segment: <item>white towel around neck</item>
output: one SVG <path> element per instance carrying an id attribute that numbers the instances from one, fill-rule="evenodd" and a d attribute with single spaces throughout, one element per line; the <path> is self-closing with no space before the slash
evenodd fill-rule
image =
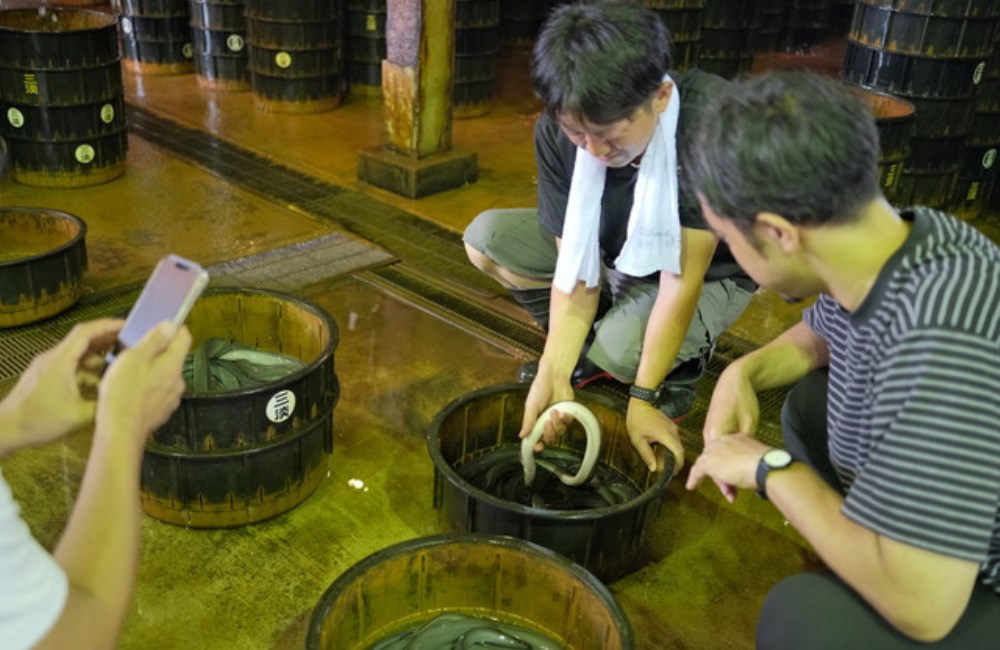
<path id="1" fill-rule="evenodd" d="M 642 277 L 657 271 L 680 272 L 680 228 L 678 200 L 676 129 L 679 115 L 680 99 L 678 88 L 669 75 L 663 78 L 673 85 L 667 108 L 660 114 L 651 140 L 642 156 L 627 228 L 627 239 L 615 263 L 616 269 L 630 276 Z M 571 294 L 578 280 L 583 280 L 588 288 L 598 286 L 601 269 L 599 234 L 601 210 L 607 166 L 583 148 L 578 146 L 568 199 L 562 238 L 553 284 L 564 293 Z"/>

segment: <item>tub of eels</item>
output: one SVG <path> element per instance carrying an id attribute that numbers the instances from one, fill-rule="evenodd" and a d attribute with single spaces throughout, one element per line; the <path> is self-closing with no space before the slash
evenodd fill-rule
<path id="1" fill-rule="evenodd" d="M 208 289 L 194 306 L 186 321 L 193 337 L 192 351 L 185 364 L 186 391 L 177 410 L 151 437 L 146 446 L 141 473 L 141 502 L 146 514 L 169 523 L 200 528 L 219 528 L 254 523 L 290 510 L 314 492 L 326 474 L 327 461 L 333 446 L 333 411 L 340 393 L 333 357 L 339 340 L 337 325 L 324 309 L 307 301 L 279 292 L 242 288 Z"/>
<path id="2" fill-rule="evenodd" d="M 484 535 L 444 535 L 413 539 L 378 551 L 349 568 L 327 589 L 312 613 L 306 646 L 310 650 L 409 650 L 437 648 L 508 648 L 522 650 L 631 650 L 636 647 L 630 623 L 605 586 L 585 569 L 548 549 L 514 538 Z"/>
<path id="3" fill-rule="evenodd" d="M 526 484 L 519 434 L 528 385 L 507 384 L 474 391 L 452 402 L 433 419 L 428 436 L 428 449 L 434 465 L 434 504 L 444 531 L 451 533 L 483 533 L 512 536 L 544 546 L 578 563 L 606 582 L 614 581 L 637 568 L 637 559 L 646 531 L 658 514 L 662 496 L 673 471 L 673 456 L 659 449 L 661 471 L 651 473 L 631 444 L 626 430 L 624 406 L 598 394 L 578 390 L 577 402 L 589 410 L 601 427 L 601 443 L 593 473 L 583 485 L 567 486 L 556 474 L 578 475 L 587 446 L 586 432 L 576 421 L 559 440 L 537 456 L 537 472 L 530 485 Z"/>
<path id="4" fill-rule="evenodd" d="M 2 207 L 0 211 L 0 327 L 14 327 L 34 322 L 59 314 L 74 305 L 83 293 L 83 276 L 87 268 L 86 239 L 87 225 L 77 216 L 64 212 L 43 208 L 19 207 Z"/>

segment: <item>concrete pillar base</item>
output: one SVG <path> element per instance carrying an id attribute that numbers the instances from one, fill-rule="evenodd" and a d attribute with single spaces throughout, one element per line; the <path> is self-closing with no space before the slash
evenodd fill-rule
<path id="1" fill-rule="evenodd" d="M 359 151 L 358 179 L 410 199 L 415 199 L 458 187 L 477 179 L 477 154 L 453 149 L 416 159 L 394 152 L 383 147 Z"/>

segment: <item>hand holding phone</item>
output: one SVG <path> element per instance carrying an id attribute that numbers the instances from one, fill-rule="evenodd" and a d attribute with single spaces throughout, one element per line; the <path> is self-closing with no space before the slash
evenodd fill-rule
<path id="1" fill-rule="evenodd" d="M 172 254 L 159 261 L 131 310 L 117 338 L 115 349 L 106 356 L 109 364 L 121 351 L 138 343 L 150 330 L 163 321 L 169 321 L 178 326 L 182 324 L 208 282 L 209 275 L 199 264 Z"/>

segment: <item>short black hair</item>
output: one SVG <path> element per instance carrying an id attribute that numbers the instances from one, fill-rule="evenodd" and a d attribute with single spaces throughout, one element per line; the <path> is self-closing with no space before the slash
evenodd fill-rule
<path id="1" fill-rule="evenodd" d="M 565 113 L 593 124 L 604 125 L 628 118 L 652 97 L 670 66 L 670 38 L 666 27 L 657 14 L 635 3 L 605 0 L 601 2 L 586 2 L 563 5 L 554 10 L 544 25 L 533 50 L 532 75 L 535 90 L 550 116 Z"/>
<path id="2" fill-rule="evenodd" d="M 879 143 L 876 125 L 869 105 L 841 82 L 817 73 L 798 71 L 769 72 L 731 85 L 719 95 L 705 118 L 687 155 L 686 171 L 689 181 L 716 214 L 731 221 L 743 231 L 748 231 L 761 211 L 775 213 L 795 224 L 807 226 L 850 222 L 863 205 L 879 195 L 878 170 Z"/>

